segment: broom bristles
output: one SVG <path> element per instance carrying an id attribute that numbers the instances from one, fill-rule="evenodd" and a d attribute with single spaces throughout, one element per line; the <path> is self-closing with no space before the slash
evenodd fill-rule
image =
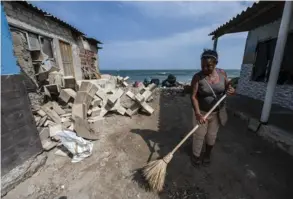
<path id="1" fill-rule="evenodd" d="M 143 169 L 143 175 L 148 182 L 149 185 L 152 190 L 159 192 L 161 192 L 163 189 L 164 184 L 165 180 L 167 164 L 169 163 L 173 155 L 169 154 L 162 159 L 153 161 L 147 164 Z"/>

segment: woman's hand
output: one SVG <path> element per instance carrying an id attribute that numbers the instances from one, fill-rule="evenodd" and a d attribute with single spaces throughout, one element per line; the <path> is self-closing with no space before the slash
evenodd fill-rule
<path id="1" fill-rule="evenodd" d="M 200 124 L 204 124 L 206 121 L 202 115 L 200 114 L 195 114 L 196 118 L 196 119 Z"/>
<path id="2" fill-rule="evenodd" d="M 226 93 L 228 94 L 226 95 L 234 95 L 235 93 L 235 89 L 230 85 L 229 85 Z"/>

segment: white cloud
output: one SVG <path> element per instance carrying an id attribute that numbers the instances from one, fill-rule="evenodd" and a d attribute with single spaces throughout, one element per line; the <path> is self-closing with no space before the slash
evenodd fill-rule
<path id="1" fill-rule="evenodd" d="M 207 19 L 219 20 L 222 22 L 228 20 L 236 15 L 246 8 L 247 6 L 252 4 L 253 2 L 246 3 L 244 4 L 240 2 L 236 1 L 232 2 L 218 1 L 204 1 L 200 2 L 169 2 L 168 3 L 164 2 L 123 2 L 126 4 L 130 4 L 140 10 L 144 14 L 149 17 L 155 18 L 159 17 L 166 18 L 174 18 L 172 19 L 181 18 L 192 18 L 196 21 L 209 18 Z"/>
<path id="2" fill-rule="evenodd" d="M 207 34 L 213 29 L 214 25 L 194 29 L 189 31 L 177 33 L 166 37 L 146 40 L 128 41 L 120 42 L 118 41 L 104 44 L 104 48 L 101 52 L 101 68 L 123 69 L 131 67 L 137 67 L 146 69 L 165 68 L 189 68 L 194 67 L 196 61 L 197 62 L 203 48 L 212 48 L 212 43 L 211 38 Z M 244 46 L 244 43 L 247 33 L 231 34 L 219 39 L 219 43 L 220 54 L 226 55 L 233 54 L 233 58 L 229 57 L 230 61 L 236 58 L 241 59 Z M 227 42 L 232 41 L 238 40 L 243 42 L 236 45 L 231 46 L 227 45 Z M 229 68 L 228 64 L 231 64 L 224 59 L 223 64 Z M 130 63 L 135 66 L 129 66 Z M 220 47 L 221 46 L 226 46 L 226 48 Z M 235 64 L 231 65 L 238 65 L 239 63 Z"/>

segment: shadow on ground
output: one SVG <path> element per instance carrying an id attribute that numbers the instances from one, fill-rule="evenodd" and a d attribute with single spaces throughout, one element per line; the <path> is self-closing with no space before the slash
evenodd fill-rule
<path id="1" fill-rule="evenodd" d="M 233 116 L 229 116 L 229 121 L 226 127 L 221 128 L 219 134 L 216 145 L 213 152 L 212 163 L 209 167 L 203 167 L 195 168 L 190 164 L 189 157 L 191 150 L 191 138 L 175 153 L 172 160 L 168 165 L 164 191 L 159 194 L 160 198 L 172 198 L 176 199 L 189 198 L 205 199 L 209 198 L 213 199 L 255 198 L 259 199 L 280 198 L 284 199 L 293 197 L 293 160 L 290 156 L 275 148 L 270 144 L 248 131 L 245 122 L 241 121 Z M 180 141 L 182 137 L 192 129 L 192 111 L 189 96 L 169 95 L 162 93 L 160 97 L 159 131 L 155 131 L 147 129 L 133 129 L 132 133 L 140 135 L 148 145 L 150 154 L 146 159 L 146 162 L 162 157 L 169 153 L 176 145 Z M 133 179 L 144 188 L 148 189 L 147 184 L 141 175 L 141 171 L 137 171 Z"/>

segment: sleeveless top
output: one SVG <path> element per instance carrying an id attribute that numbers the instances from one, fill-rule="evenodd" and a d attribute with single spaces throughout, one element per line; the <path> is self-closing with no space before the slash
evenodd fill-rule
<path id="1" fill-rule="evenodd" d="M 208 112 L 225 93 L 225 76 L 221 70 L 222 69 L 216 69 L 216 71 L 219 77 L 219 82 L 215 84 L 210 84 L 206 79 L 205 81 L 205 76 L 201 71 L 195 74 L 199 76 L 198 89 L 197 95 L 198 99 L 199 107 L 201 111 Z M 218 108 L 217 106 L 217 108 L 213 112 L 219 111 L 219 107 L 222 107 L 225 103 L 225 99 Z M 214 94 L 215 92 L 215 94 L 217 98 L 215 98 Z M 212 87 L 213 91 L 211 89 Z"/>

